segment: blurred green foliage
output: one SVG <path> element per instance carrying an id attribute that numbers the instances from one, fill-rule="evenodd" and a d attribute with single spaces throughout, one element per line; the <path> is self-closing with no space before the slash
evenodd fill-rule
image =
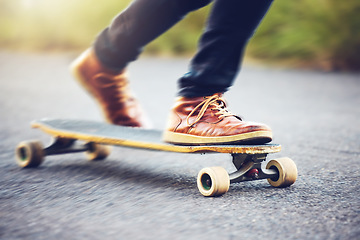
<path id="1" fill-rule="evenodd" d="M 250 43 L 246 54 L 253 58 L 273 62 L 277 60 L 282 63 L 328 70 L 360 70 L 360 0 L 348 0 L 344 2 L 336 0 L 276 0 Z M 0 48 L 24 49 L 29 50 L 82 50 L 90 45 L 98 33 L 110 23 L 112 18 L 129 4 L 130 0 L 104 0 L 100 2 L 95 0 L 0 0 Z M 168 32 L 147 46 L 146 52 L 160 54 L 190 54 L 194 52 L 210 8 L 206 7 L 189 15 Z"/>
<path id="2" fill-rule="evenodd" d="M 280 0 L 274 2 L 272 8 L 259 28 L 257 33 L 250 46 L 251 55 L 257 58 L 266 59 L 274 59 L 293 62 L 306 66 L 311 66 L 327 70 L 360 70 L 360 0 L 354 0 L 341 1 L 335 0 L 298 0 L 296 1 Z"/>

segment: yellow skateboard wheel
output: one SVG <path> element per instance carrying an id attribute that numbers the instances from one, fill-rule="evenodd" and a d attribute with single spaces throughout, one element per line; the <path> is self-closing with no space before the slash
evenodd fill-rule
<path id="1" fill-rule="evenodd" d="M 228 191 L 230 184 L 230 180 L 229 175 L 225 169 L 221 167 L 211 167 L 209 168 L 205 168 L 200 171 L 197 178 L 197 185 L 199 190 L 201 194 L 208 197 L 215 196 L 220 196 L 224 194 Z"/>
<path id="2" fill-rule="evenodd" d="M 297 169 L 296 165 L 292 159 L 286 157 L 285 158 L 281 158 L 272 160 L 267 164 L 266 168 L 269 169 L 274 169 L 278 171 L 278 176 L 275 180 L 275 178 L 271 178 L 267 179 L 270 185 L 274 187 L 287 187 L 291 185 L 296 182 L 297 176 Z"/>
<path id="3" fill-rule="evenodd" d="M 111 150 L 112 149 L 108 146 L 101 144 L 90 142 L 91 143 L 87 143 L 89 150 L 85 153 L 89 161 L 97 161 L 104 160 L 110 154 Z"/>
<path id="4" fill-rule="evenodd" d="M 41 142 L 39 141 L 25 141 L 20 143 L 19 143 L 17 147 L 16 148 L 16 162 L 20 167 L 25 168 L 33 168 L 38 167 L 42 163 L 44 159 L 44 155 L 43 146 Z"/>

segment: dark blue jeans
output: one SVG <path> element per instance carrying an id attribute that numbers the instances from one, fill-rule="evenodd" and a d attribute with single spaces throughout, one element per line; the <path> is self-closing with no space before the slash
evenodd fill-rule
<path id="1" fill-rule="evenodd" d="M 190 12 L 196 10 L 214 2 L 205 30 L 200 40 L 197 52 L 190 64 L 189 71 L 179 79 L 179 95 L 188 97 L 205 96 L 220 92 L 226 92 L 232 84 L 239 70 L 244 48 L 272 3 L 272 0 L 151 0 L 134 0 L 131 5 L 117 16 L 115 18 L 109 27 L 104 30 L 98 37 L 95 43 L 95 52 L 102 63 L 110 68 L 121 70 L 126 67 L 128 63 L 137 59 L 144 46 L 156 38 L 182 19 Z"/>

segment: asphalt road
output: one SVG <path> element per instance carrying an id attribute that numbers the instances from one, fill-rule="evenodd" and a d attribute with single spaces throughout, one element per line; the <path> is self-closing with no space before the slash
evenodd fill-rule
<path id="1" fill-rule="evenodd" d="M 245 65 L 235 85 L 226 96 L 231 110 L 250 120 L 265 122 L 273 128 L 274 142 L 282 144 L 283 150 L 272 157 L 288 156 L 296 162 L 299 174 L 298 179 L 293 186 L 283 189 L 272 188 L 266 180 L 231 185 L 229 192 L 222 197 L 205 198 L 196 189 L 196 174 L 202 167 L 222 165 L 231 171 L 230 157 L 222 154 L 180 154 L 121 148 L 116 148 L 107 160 L 100 162 L 88 162 L 81 153 L 49 157 L 38 169 L 20 169 L 14 162 L 14 149 L 21 140 L 39 139 L 46 143 L 50 141 L 49 137 L 37 130 L 30 129 L 29 124 L 31 120 L 45 117 L 102 120 L 100 113 L 93 102 L 73 80 L 66 68 L 74 56 L 70 54 L 21 54 L 2 51 L 0 58 L 0 239 L 235 239 L 360 239 L 360 193 L 359 185 L 360 131 L 360 75 L 279 69 Z M 187 70 L 187 59 L 163 59 L 143 58 L 129 67 L 133 88 L 153 122 L 154 128 L 163 129 L 176 89 L 176 79 Z"/>

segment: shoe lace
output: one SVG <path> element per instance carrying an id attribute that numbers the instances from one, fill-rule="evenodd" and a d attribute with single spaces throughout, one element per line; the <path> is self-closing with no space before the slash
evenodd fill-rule
<path id="1" fill-rule="evenodd" d="M 187 120 L 187 123 L 190 127 L 194 125 L 199 122 L 204 115 L 208 108 L 211 107 L 211 109 L 214 113 L 214 115 L 218 116 L 219 121 L 223 120 L 225 117 L 232 116 L 236 116 L 233 114 L 227 109 L 225 100 L 221 97 L 217 95 L 214 95 L 210 97 L 206 97 L 204 101 L 203 101 L 194 108 L 188 116 L 186 120 Z M 199 108 L 201 108 L 197 115 L 197 116 L 194 122 L 192 123 L 188 122 L 190 121 L 190 117 L 192 117 Z"/>

